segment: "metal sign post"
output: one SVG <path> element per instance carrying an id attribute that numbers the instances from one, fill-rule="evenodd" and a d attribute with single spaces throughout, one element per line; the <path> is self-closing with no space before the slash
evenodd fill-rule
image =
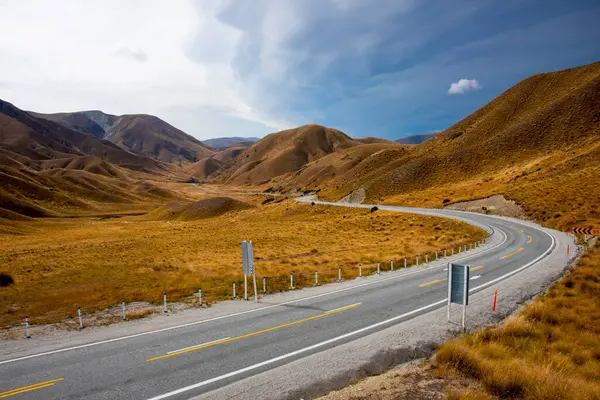
<path id="1" fill-rule="evenodd" d="M 255 300 L 255 302 L 258 302 L 258 295 L 257 290 L 256 277 L 254 269 L 254 261 L 252 243 L 251 241 L 244 241 L 241 243 L 242 251 L 242 258 L 244 278 L 244 297 L 247 301 L 248 297 L 247 284 L 247 275 L 253 275 L 253 285 Z"/>
<path id="2" fill-rule="evenodd" d="M 470 272 L 470 265 L 463 265 L 448 263 L 448 309 L 447 313 L 448 321 L 450 321 L 450 313 L 451 303 L 461 304 L 463 305 L 462 316 L 462 328 L 465 329 L 466 315 L 466 308 L 468 304 L 469 296 Z"/>

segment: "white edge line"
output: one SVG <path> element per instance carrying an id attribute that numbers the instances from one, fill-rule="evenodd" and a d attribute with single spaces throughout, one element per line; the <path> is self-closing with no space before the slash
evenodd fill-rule
<path id="1" fill-rule="evenodd" d="M 390 280 L 403 278 L 403 277 L 427 271 L 445 266 L 448 263 L 442 263 L 441 265 L 431 266 L 427 268 L 410 271 L 397 275 L 369 282 L 346 288 L 293 300 L 281 303 L 221 316 L 188 323 L 146 332 L 113 338 L 66 348 L 53 350 L 6 360 L 0 361 L 1 365 L 33 358 L 65 352 L 99 345 L 154 334 L 181 328 L 197 325 L 214 321 L 269 309 L 321 297 L 327 296 L 376 284 Z M 507 241 L 507 234 L 497 227 L 492 229 L 499 231 L 504 237 L 503 241 L 491 247 L 476 253 L 467 254 L 463 257 L 456 258 L 455 261 L 467 259 L 473 256 L 477 256 L 488 253 L 503 244 Z M 408 211 L 395 211 L 400 212 L 411 213 Z M 446 216 L 440 215 L 443 219 Z"/>
<path id="2" fill-rule="evenodd" d="M 363 302 L 358 302 L 353 304 L 341 307 L 331 310 L 330 310 L 325 313 L 332 313 L 341 310 L 356 306 L 363 304 L 361 303 Z"/>
<path id="3" fill-rule="evenodd" d="M 229 373 L 204 381 L 188 386 L 148 399 L 149 400 L 160 400 L 219 381 L 225 379 L 280 361 L 327 345 L 378 327 L 395 321 L 436 306 L 446 303 L 447 299 L 444 299 L 401 315 L 382 321 L 360 329 L 339 336 L 296 351 L 285 354 Z"/>
<path id="4" fill-rule="evenodd" d="M 204 346 L 215 343 L 220 342 L 224 340 L 230 339 L 230 337 L 226 337 L 224 338 L 223 338 L 216 340 L 197 345 L 191 346 L 184 348 L 167 352 L 167 354 L 170 354 L 186 350 L 198 347 Z"/>

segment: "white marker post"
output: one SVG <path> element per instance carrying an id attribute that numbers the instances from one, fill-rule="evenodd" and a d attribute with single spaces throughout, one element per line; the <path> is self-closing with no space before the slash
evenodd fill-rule
<path id="1" fill-rule="evenodd" d="M 448 250 L 444 249 L 444 258 L 448 257 L 447 256 L 447 251 Z"/>
<path id="2" fill-rule="evenodd" d="M 380 272 L 380 263 L 377 263 L 377 273 L 379 276 Z"/>
<path id="3" fill-rule="evenodd" d="M 318 271 L 315 271 L 315 286 L 318 286 Z"/>
<path id="4" fill-rule="evenodd" d="M 420 265 L 419 264 L 419 258 L 417 254 L 416 259 L 416 266 Z"/>
<path id="5" fill-rule="evenodd" d="M 437 262 L 438 258 L 438 250 L 436 250 L 435 255 L 435 259 Z"/>
<path id="6" fill-rule="evenodd" d="M 247 274 L 244 273 L 244 300 L 248 301 L 248 295 L 247 278 Z"/>
<path id="7" fill-rule="evenodd" d="M 393 260 L 390 260 L 390 270 L 393 271 L 394 271 L 394 265 Z"/>
<path id="8" fill-rule="evenodd" d="M 342 280 L 342 270 L 341 268 L 342 267 L 338 268 L 338 282 L 341 282 Z"/>
<path id="9" fill-rule="evenodd" d="M 125 302 L 123 298 L 122 303 L 122 320 L 126 320 L 126 311 Z"/>
<path id="10" fill-rule="evenodd" d="M 428 264 L 429 260 L 428 262 L 428 253 L 426 253 L 425 260 L 425 264 Z"/>
<path id="11" fill-rule="evenodd" d="M 233 282 L 233 294 L 232 298 L 235 299 L 236 299 L 237 295 L 236 297 L 236 282 Z"/>
<path id="12" fill-rule="evenodd" d="M 81 315 L 80 306 L 79 308 L 78 306 L 77 311 L 79 322 L 80 331 L 82 328 L 83 330 L 83 324 Z"/>
<path id="13" fill-rule="evenodd" d="M 266 281 L 266 277 L 264 277 L 263 280 L 263 293 L 266 293 L 267 292 Z"/>
<path id="14" fill-rule="evenodd" d="M 166 313 L 167 313 L 167 301 L 166 292 L 163 292 L 163 312 Z"/>
<path id="15" fill-rule="evenodd" d="M 27 315 L 25 318 L 25 325 L 26 333 L 25 337 L 26 339 L 30 339 L 31 338 L 30 333 L 28 317 Z"/>
<path id="16" fill-rule="evenodd" d="M 200 287 L 198 290 L 199 305 L 201 306 L 203 305 L 202 290 Z"/>
<path id="17" fill-rule="evenodd" d="M 404 261 L 404 267 L 406 270 L 407 266 L 407 260 L 405 256 Z"/>
<path id="18" fill-rule="evenodd" d="M 450 321 L 451 301 L 452 278 L 452 263 L 448 263 L 448 300 L 447 315 L 447 319 L 449 323 Z"/>
<path id="19" fill-rule="evenodd" d="M 468 290 L 469 272 L 468 274 L 469 267 L 468 265 L 464 265 L 464 270 L 463 303 L 462 320 L 462 324 L 463 332 L 465 329 L 466 312 L 467 302 Z"/>
<path id="20" fill-rule="evenodd" d="M 290 289 L 294 289 L 293 279 L 293 275 L 291 272 L 290 274 Z"/>
<path id="21" fill-rule="evenodd" d="M 359 264 L 359 277 L 362 277 L 362 264 Z"/>

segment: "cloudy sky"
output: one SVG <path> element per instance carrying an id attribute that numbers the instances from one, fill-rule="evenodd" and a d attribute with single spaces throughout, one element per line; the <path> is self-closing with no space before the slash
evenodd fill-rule
<path id="1" fill-rule="evenodd" d="M 356 137 L 375 136 L 393 139 L 412 134 L 444 129 L 529 75 L 600 61 L 600 2 L 594 0 L 179 0 L 160 1 L 150 0 L 0 0 L 0 98 L 21 108 L 41 112 L 53 112 L 98 109 L 111 114 L 141 113 L 154 114 L 200 139 L 221 136 L 262 136 L 271 132 L 308 123 L 317 123 L 338 128 Z"/>

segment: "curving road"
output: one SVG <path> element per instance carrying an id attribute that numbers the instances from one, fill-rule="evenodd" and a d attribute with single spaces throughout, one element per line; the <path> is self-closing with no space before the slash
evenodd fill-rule
<path id="1" fill-rule="evenodd" d="M 248 303 L 238 302 L 239 311 L 218 317 L 124 337 L 88 343 L 69 348 L 69 342 L 43 353 L 36 353 L 34 348 L 25 355 L 6 352 L 0 356 L 0 398 L 45 399 L 188 399 L 318 352 L 324 351 L 388 327 L 445 305 L 447 294 L 445 266 L 449 260 L 473 266 L 471 291 L 476 292 L 532 265 L 550 254 L 555 245 L 555 238 L 547 231 L 533 225 L 491 216 L 450 210 L 432 210 L 387 206 L 378 206 L 384 210 L 427 214 L 459 219 L 486 229 L 490 235 L 485 246 L 415 268 L 403 269 L 353 281 L 299 292 L 301 297 L 277 303 L 266 297 L 259 308 Z M 367 205 L 316 202 L 338 206 L 371 207 Z M 313 201 L 309 196 L 297 200 L 308 202 Z"/>

